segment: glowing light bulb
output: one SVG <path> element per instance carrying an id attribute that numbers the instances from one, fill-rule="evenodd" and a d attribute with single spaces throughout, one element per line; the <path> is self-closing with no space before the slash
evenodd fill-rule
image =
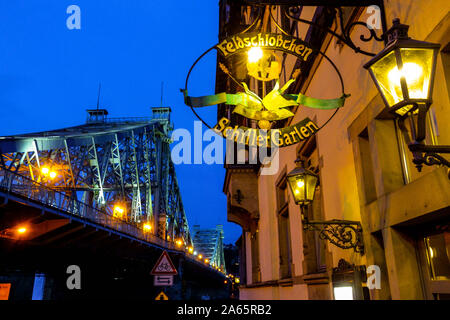
<path id="1" fill-rule="evenodd" d="M 115 215 L 122 215 L 124 213 L 124 209 L 121 207 L 116 205 L 113 210 Z"/>
<path id="2" fill-rule="evenodd" d="M 248 50 L 248 60 L 250 63 L 254 63 L 260 60 L 263 56 L 263 52 L 261 48 L 259 47 L 253 47 Z"/>
<path id="3" fill-rule="evenodd" d="M 402 100 L 403 95 L 402 92 L 400 78 L 404 77 L 406 81 L 410 98 L 422 98 L 426 97 L 429 80 L 423 78 L 423 70 L 421 66 L 415 63 L 410 62 L 403 64 L 403 69 L 399 70 L 396 66 L 388 72 L 388 78 L 390 83 L 391 89 L 390 91 L 396 103 Z"/>
<path id="4" fill-rule="evenodd" d="M 18 233 L 22 234 L 26 232 L 28 230 L 24 227 L 20 227 L 17 231 Z"/>
<path id="5" fill-rule="evenodd" d="M 151 225 L 149 224 L 144 224 L 143 228 L 145 232 L 146 231 L 150 231 L 151 229 Z"/>
<path id="6" fill-rule="evenodd" d="M 412 83 L 415 82 L 421 78 L 423 72 L 422 67 L 415 63 L 405 63 L 404 65 L 403 63 L 403 67 L 400 71 L 397 67 L 395 67 L 388 73 L 388 77 L 391 82 L 400 83 L 400 79 L 403 75 L 408 83 Z"/>
<path id="7" fill-rule="evenodd" d="M 300 188 L 304 187 L 304 181 L 302 180 L 298 180 L 297 182 L 297 186 Z"/>
<path id="8" fill-rule="evenodd" d="M 50 171 L 49 168 L 45 167 L 43 167 L 42 169 L 41 167 L 41 172 L 43 175 L 47 175 L 49 172 Z"/>
<path id="9" fill-rule="evenodd" d="M 54 179 L 57 175 L 57 173 L 53 171 L 51 171 L 49 175 L 51 179 Z"/>

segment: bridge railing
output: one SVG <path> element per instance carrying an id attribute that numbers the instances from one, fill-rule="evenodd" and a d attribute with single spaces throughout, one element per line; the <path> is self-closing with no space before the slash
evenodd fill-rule
<path id="1" fill-rule="evenodd" d="M 143 231 L 138 224 L 134 224 L 118 219 L 107 212 L 95 208 L 75 199 L 72 197 L 28 178 L 6 169 L 0 167 L 0 189 L 13 194 L 19 195 L 37 202 L 43 205 L 90 221 L 109 228 L 132 236 L 139 239 L 156 244 L 169 249 L 176 249 L 174 244 L 167 242 L 160 238 L 152 234 Z"/>
<path id="2" fill-rule="evenodd" d="M 118 123 L 137 122 L 150 122 L 155 119 L 151 117 L 112 117 L 110 118 L 106 118 L 105 121 L 107 123 Z"/>

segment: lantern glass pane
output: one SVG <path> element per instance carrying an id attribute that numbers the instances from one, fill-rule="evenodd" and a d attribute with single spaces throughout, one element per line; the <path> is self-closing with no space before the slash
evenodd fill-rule
<path id="1" fill-rule="evenodd" d="M 397 63 L 394 51 L 390 51 L 387 55 L 376 62 L 370 67 L 370 69 L 378 84 L 380 88 L 382 94 L 390 107 L 403 100 L 403 96 L 401 87 L 399 81 L 391 81 L 392 76 L 389 78 L 389 71 L 397 69 Z"/>
<path id="2" fill-rule="evenodd" d="M 293 176 L 288 178 L 288 182 L 295 200 L 296 204 L 302 203 L 305 201 L 306 197 L 306 192 L 305 187 L 306 189 L 305 176 L 303 175 L 299 175 L 297 176 Z"/>
<path id="3" fill-rule="evenodd" d="M 312 175 L 308 175 L 306 181 L 307 185 L 306 190 L 306 197 L 308 201 L 312 201 L 314 198 L 315 189 L 317 184 L 317 177 Z"/>
<path id="4" fill-rule="evenodd" d="M 395 79 L 400 75 L 405 76 L 410 99 L 428 99 L 431 75 L 433 64 L 433 49 L 429 49 L 401 48 L 400 51 L 403 64 L 403 68 L 402 72 L 398 72 L 398 70 L 393 70 Z"/>

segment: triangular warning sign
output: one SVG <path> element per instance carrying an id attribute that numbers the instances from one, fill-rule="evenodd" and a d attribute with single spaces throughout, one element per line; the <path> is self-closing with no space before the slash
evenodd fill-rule
<path id="1" fill-rule="evenodd" d="M 156 296 L 155 300 L 169 300 L 168 296 L 162 291 Z"/>
<path id="2" fill-rule="evenodd" d="M 177 271 L 172 262 L 167 252 L 165 251 L 164 251 L 156 263 L 151 272 L 152 275 L 176 275 Z"/>

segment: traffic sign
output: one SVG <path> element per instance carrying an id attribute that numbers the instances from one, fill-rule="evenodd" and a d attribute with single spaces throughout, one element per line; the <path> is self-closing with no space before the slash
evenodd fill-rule
<path id="1" fill-rule="evenodd" d="M 155 300 L 169 300 L 168 296 L 162 291 L 156 296 Z"/>
<path id="2" fill-rule="evenodd" d="M 11 286 L 11 283 L 0 283 L 0 300 L 7 300 L 9 299 L 9 295 Z"/>
<path id="3" fill-rule="evenodd" d="M 159 276 L 154 276 L 154 286 L 169 286 L 173 285 L 173 275 L 157 275 Z"/>
<path id="4" fill-rule="evenodd" d="M 172 262 L 167 252 L 165 251 L 164 251 L 156 263 L 151 272 L 152 275 L 176 275 L 177 271 Z"/>

